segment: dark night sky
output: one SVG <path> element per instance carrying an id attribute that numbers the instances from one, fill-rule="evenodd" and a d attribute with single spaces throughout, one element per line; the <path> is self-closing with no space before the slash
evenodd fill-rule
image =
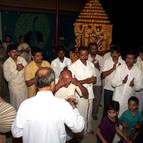
<path id="1" fill-rule="evenodd" d="M 130 0 L 100 0 L 104 6 L 109 15 L 110 18 L 113 25 L 113 42 L 119 44 L 122 48 L 127 49 L 136 49 L 141 45 L 143 44 L 143 24 L 142 20 L 143 14 L 143 8 L 141 2 L 141 0 L 134 1 Z"/>

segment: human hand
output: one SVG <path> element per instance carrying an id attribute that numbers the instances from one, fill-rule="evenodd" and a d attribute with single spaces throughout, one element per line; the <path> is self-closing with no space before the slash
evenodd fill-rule
<path id="1" fill-rule="evenodd" d="M 61 81 L 59 78 L 58 84 L 60 88 L 63 87 L 65 87 L 67 85 L 67 81 L 65 79 L 61 79 Z"/>
<path id="2" fill-rule="evenodd" d="M 73 96 L 71 96 L 67 98 L 66 101 L 70 103 L 70 105 L 74 108 L 72 109 L 76 108 L 77 102 L 76 98 Z"/>
<path id="3" fill-rule="evenodd" d="M 17 70 L 20 71 L 25 67 L 21 64 L 17 64 L 16 67 Z"/>
<path id="4" fill-rule="evenodd" d="M 128 75 L 127 74 L 125 78 L 124 78 L 122 83 L 125 84 L 126 83 L 128 79 Z"/>
<path id="5" fill-rule="evenodd" d="M 100 67 L 99 62 L 97 62 L 93 65 L 99 70 L 100 70 Z"/>
<path id="6" fill-rule="evenodd" d="M 137 130 L 141 128 L 142 124 L 139 122 L 138 122 L 135 127 L 136 130 L 137 128 Z"/>
<path id="7" fill-rule="evenodd" d="M 125 122 L 122 123 L 123 128 L 128 128 L 128 124 Z"/>
<path id="8" fill-rule="evenodd" d="M 129 85 L 131 87 L 135 86 L 134 85 L 134 78 L 133 78 Z"/>
<path id="9" fill-rule="evenodd" d="M 73 80 L 71 81 L 72 83 L 73 84 L 77 86 L 81 83 L 79 82 L 81 81 L 77 80 L 75 77 L 71 79 Z"/>
<path id="10" fill-rule="evenodd" d="M 125 143 L 131 143 L 133 142 L 126 137 L 124 140 L 125 140 Z"/>

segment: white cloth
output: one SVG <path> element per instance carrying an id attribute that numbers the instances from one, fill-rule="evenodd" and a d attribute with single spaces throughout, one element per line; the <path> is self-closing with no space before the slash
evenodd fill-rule
<path id="1" fill-rule="evenodd" d="M 82 97 L 82 95 L 81 91 L 79 87 L 71 83 L 68 87 L 62 87 L 57 91 L 56 92 L 54 95 L 56 96 L 54 97 L 65 99 L 65 100 L 69 98 L 70 97 L 75 99 L 77 103 L 80 97 L 81 95 Z M 67 139 L 66 140 L 68 141 L 72 139 L 73 137 L 73 133 L 71 131 L 67 130 L 67 138 L 66 136 Z M 57 84 L 58 80 L 58 78 L 56 81 Z"/>
<path id="2" fill-rule="evenodd" d="M 135 91 L 137 91 L 143 88 L 143 78 L 141 72 L 138 67 L 134 65 L 130 70 L 128 68 L 126 64 L 122 64 L 124 65 L 120 65 L 116 70 L 116 72 L 112 81 L 112 86 L 115 87 L 114 93 L 113 96 L 113 100 L 118 101 L 120 104 L 120 110 L 119 115 L 121 115 L 124 111 L 128 109 L 128 100 L 131 96 L 135 95 Z M 124 78 L 127 76 L 128 74 L 128 79 L 126 83 L 124 85 L 123 82 Z M 134 79 L 134 86 L 132 87 L 129 86 L 130 82 Z"/>
<path id="3" fill-rule="evenodd" d="M 26 43 L 25 42 L 20 44 L 19 43 L 17 50 L 18 48 L 18 51 L 26 50 L 27 50 L 28 48 L 29 52 L 25 52 L 25 51 L 24 52 L 20 52 L 20 56 L 24 58 L 27 62 L 30 62 L 31 60 L 32 54 L 31 56 L 31 51 L 30 46 Z"/>
<path id="4" fill-rule="evenodd" d="M 73 75 L 74 76 L 79 80 L 83 80 L 87 78 L 91 78 L 92 76 L 96 77 L 95 69 L 93 63 L 87 60 L 87 64 L 85 66 L 80 60 L 79 58 L 77 61 L 72 64 L 69 68 L 71 71 Z M 89 99 L 93 99 L 94 98 L 93 89 L 93 84 L 83 84 L 83 86 L 87 88 L 89 95 Z"/>
<path id="5" fill-rule="evenodd" d="M 111 52 L 108 52 L 104 54 L 103 59 L 104 63 L 108 58 L 111 58 Z"/>
<path id="6" fill-rule="evenodd" d="M 137 59 L 136 65 L 141 71 L 143 76 L 143 61 L 140 57 L 140 55 Z"/>
<path id="7" fill-rule="evenodd" d="M 89 99 L 89 100 L 82 98 L 81 97 L 78 101 L 77 107 L 80 113 L 84 118 L 85 121 L 84 134 L 86 134 L 92 131 L 93 131 L 93 127 L 92 122 L 93 121 L 92 116 L 92 111 L 93 99 Z"/>
<path id="8" fill-rule="evenodd" d="M 25 67 L 27 64 L 26 60 L 24 58 L 20 57 L 17 58 L 17 63 L 15 63 L 13 59 L 10 56 L 4 63 L 3 67 L 4 75 L 5 79 L 8 81 L 8 85 L 10 94 L 10 101 L 13 106 L 14 106 L 17 110 L 22 101 L 26 99 L 27 97 L 27 87 L 25 83 L 24 74 L 24 69 L 20 71 L 19 72 L 16 68 L 16 64 L 21 64 Z"/>
<path id="9" fill-rule="evenodd" d="M 143 110 L 143 88 L 141 91 L 137 92 L 136 91 L 136 95 L 139 100 L 139 110 Z M 143 77 L 143 61 L 140 57 L 140 55 L 137 59 L 136 66 L 141 70 L 142 74 Z"/>
<path id="10" fill-rule="evenodd" d="M 99 55 L 96 54 L 96 55 L 95 59 L 92 58 L 90 54 L 88 57 L 88 60 L 92 62 L 94 61 L 92 60 L 95 60 L 99 63 L 100 69 L 101 70 L 97 69 L 94 65 L 95 68 L 96 78 L 96 84 L 94 85 L 101 86 L 101 73 L 103 66 L 103 58 Z"/>
<path id="11" fill-rule="evenodd" d="M 36 96 L 30 98 L 24 101 L 21 105 L 18 111 L 17 116 L 12 126 L 11 130 L 14 137 L 19 137 L 23 136 L 23 143 L 65 143 L 66 139 L 65 124 L 75 133 L 80 132 L 83 130 L 84 126 L 84 122 L 83 118 L 79 113 L 77 109 L 73 109 L 69 103 L 62 99 L 57 98 L 53 95 L 51 91 L 39 91 Z"/>
<path id="12" fill-rule="evenodd" d="M 60 73 L 64 68 L 64 67 L 68 66 L 67 67 L 71 65 L 71 60 L 68 58 L 64 57 L 64 59 L 62 63 L 59 58 L 54 59 L 51 63 L 51 66 L 55 73 L 56 78 L 59 78 Z"/>
<path id="13" fill-rule="evenodd" d="M 114 90 L 111 84 L 112 82 L 113 76 L 114 78 L 115 71 L 113 71 L 110 75 L 106 76 L 104 80 L 104 89 L 112 91 Z M 102 71 L 103 72 L 107 71 L 113 68 L 114 63 L 112 59 L 112 57 L 109 57 L 104 63 Z M 117 64 L 116 67 L 120 66 L 119 65 L 119 64 L 123 64 L 124 62 L 120 56 Z"/>
<path id="14" fill-rule="evenodd" d="M 67 98 L 73 96 L 71 97 L 75 97 L 75 99 L 78 99 L 78 96 L 83 96 L 79 87 L 71 83 L 68 87 L 61 87 L 55 94 L 56 97 L 60 98 L 67 99 Z"/>

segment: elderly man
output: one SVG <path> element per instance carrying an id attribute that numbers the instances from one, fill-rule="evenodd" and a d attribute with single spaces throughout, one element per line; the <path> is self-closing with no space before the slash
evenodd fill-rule
<path id="1" fill-rule="evenodd" d="M 60 76 L 59 79 L 55 82 L 57 82 L 55 89 L 55 96 L 59 98 L 62 98 L 68 101 L 69 100 L 73 100 L 71 101 L 75 104 L 78 104 L 78 100 L 81 98 L 86 98 L 87 100 L 88 96 L 88 92 L 86 88 L 80 83 L 81 82 L 74 77 L 73 79 L 71 71 L 66 68 L 65 67 L 61 73 L 60 72 Z M 80 141 L 82 137 L 82 133 L 81 132 L 79 137 L 79 134 L 74 134 L 67 128 L 66 127 L 67 135 L 67 141 L 71 140 L 71 139 L 75 142 L 76 140 L 76 142 Z"/>
<path id="2" fill-rule="evenodd" d="M 66 68 L 65 67 L 61 73 L 56 85 L 55 92 L 55 96 L 61 98 L 65 99 L 72 98 L 76 100 L 81 97 L 88 98 L 88 92 L 86 88 L 80 83 L 80 81 L 75 78 L 72 77 L 72 75 L 71 71 Z"/>
<path id="3" fill-rule="evenodd" d="M 55 85 L 55 76 L 54 71 L 50 68 L 48 68 L 44 67 L 46 68 L 41 68 L 36 72 L 35 81 L 36 86 L 39 90 L 36 96 L 33 97 L 28 99 L 22 103 L 18 111 L 16 119 L 13 124 L 12 129 L 12 133 L 14 137 L 23 137 L 23 143 L 64 143 L 66 142 L 66 138 L 65 125 L 66 125 L 74 132 L 80 132 L 83 130 L 84 126 L 84 122 L 83 118 L 73 104 L 70 105 L 67 101 L 55 97 L 52 92 L 54 91 Z"/>

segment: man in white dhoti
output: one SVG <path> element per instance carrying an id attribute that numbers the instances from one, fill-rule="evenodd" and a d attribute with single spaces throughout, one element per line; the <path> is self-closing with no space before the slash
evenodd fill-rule
<path id="1" fill-rule="evenodd" d="M 101 73 L 103 65 L 103 58 L 99 55 L 97 54 L 98 50 L 98 45 L 95 43 L 90 43 L 89 46 L 89 53 L 88 60 L 92 62 L 94 65 L 95 70 L 96 74 L 96 84 L 93 85 L 94 98 L 93 101 L 93 108 L 92 115 L 94 120 L 97 120 L 98 111 L 100 103 L 102 96 L 102 86 L 103 88 L 101 78 Z"/>
<path id="2" fill-rule="evenodd" d="M 137 59 L 136 66 L 141 70 L 142 74 L 143 77 L 143 47 L 140 47 L 139 51 L 139 55 Z M 140 102 L 139 103 L 139 110 L 143 110 L 143 90 L 139 90 L 141 91 L 136 92 L 136 96 L 137 96 Z"/>
<path id="3" fill-rule="evenodd" d="M 115 71 L 117 67 L 124 63 L 124 62 L 121 57 L 120 54 L 120 47 L 116 45 L 114 45 L 113 47 L 112 45 L 111 53 L 111 57 L 110 57 L 107 59 L 106 60 L 103 65 L 102 74 L 102 76 L 104 80 L 104 114 L 108 103 L 110 103 L 112 101 L 113 93 L 114 89 L 111 84 L 112 82 L 113 76 L 114 78 Z"/>
<path id="4" fill-rule="evenodd" d="M 119 116 L 126 110 L 128 109 L 128 99 L 135 94 L 135 91 L 141 90 L 143 87 L 143 77 L 139 68 L 134 64 L 136 59 L 135 53 L 131 51 L 126 54 L 125 63 L 126 64 L 121 65 L 117 68 L 114 76 L 112 82 L 112 86 L 115 88 L 113 96 L 113 100 L 118 101 L 120 103 L 120 107 Z"/>
<path id="5" fill-rule="evenodd" d="M 13 44 L 11 45 L 9 45 L 7 50 L 8 52 L 9 58 L 5 61 L 3 66 L 4 76 L 7 81 L 8 81 L 8 85 L 10 94 L 10 101 L 13 106 L 14 106 L 17 110 L 20 105 L 22 101 L 24 101 L 27 97 L 27 89 L 24 78 L 24 67 L 25 67 L 27 63 L 24 58 L 18 56 L 17 51 L 17 46 Z"/>
<path id="6" fill-rule="evenodd" d="M 93 131 L 92 126 L 92 104 L 94 96 L 93 91 L 93 83 L 97 82 L 96 81 L 96 75 L 93 63 L 88 60 L 88 48 L 84 47 L 80 48 L 79 49 L 79 59 L 70 66 L 69 68 L 72 72 L 73 76 L 74 76 L 80 81 L 83 86 L 87 88 L 89 94 L 89 98 L 88 99 L 80 98 L 78 102 L 78 107 L 79 111 L 84 118 L 85 120 L 85 134 L 87 133 L 91 133 Z"/>

